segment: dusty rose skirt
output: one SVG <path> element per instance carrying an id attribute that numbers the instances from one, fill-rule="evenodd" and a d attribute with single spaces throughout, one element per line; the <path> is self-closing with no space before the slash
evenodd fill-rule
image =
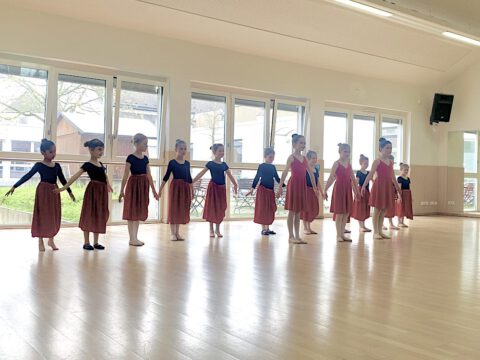
<path id="1" fill-rule="evenodd" d="M 226 185 L 220 185 L 216 184 L 212 181 L 210 181 L 207 190 L 204 209 L 203 214 L 203 218 L 209 222 L 219 224 L 223 221 L 225 216 L 225 212 L 227 208 L 226 189 Z"/>
<path id="2" fill-rule="evenodd" d="M 191 191 L 191 185 L 183 180 L 179 179 L 174 179 L 171 183 L 169 189 L 169 196 L 168 207 L 169 205 L 168 222 L 171 224 L 186 224 L 190 222 L 190 209 L 192 200 Z"/>
<path id="3" fill-rule="evenodd" d="M 413 220 L 413 216 L 412 197 L 411 190 L 402 190 L 402 201 L 397 200 L 396 205 L 396 216 L 401 217 L 405 217 L 411 220 Z"/>
<path id="4" fill-rule="evenodd" d="M 80 217 L 79 226 L 82 230 L 95 233 L 106 233 L 106 224 L 109 218 L 108 199 L 108 189 L 107 184 L 102 182 L 91 180 L 88 185 L 85 191 L 81 213 Z"/>
<path id="5" fill-rule="evenodd" d="M 370 213 L 371 209 L 369 202 L 370 193 L 367 189 L 362 197 L 355 198 L 353 205 L 352 215 L 352 219 L 353 218 L 359 221 L 364 221 L 370 217 Z M 361 191 L 361 187 L 359 187 L 359 191 Z"/>
<path id="6" fill-rule="evenodd" d="M 306 207 L 305 211 L 301 212 L 300 216 L 301 220 L 307 221 L 308 222 L 312 222 L 315 220 L 319 213 L 320 209 L 319 204 L 319 200 L 314 191 L 312 187 L 307 187 Z"/>
<path id="7" fill-rule="evenodd" d="M 301 178 L 292 175 L 289 180 L 287 186 L 285 202 L 285 209 L 294 212 L 301 212 L 305 210 L 306 206 L 307 189 L 305 176 Z"/>
<path id="8" fill-rule="evenodd" d="M 275 197 L 274 189 L 269 189 L 261 185 L 259 185 L 257 189 L 255 202 L 254 217 L 254 222 L 261 225 L 271 225 L 274 221 L 277 208 Z"/>
<path id="9" fill-rule="evenodd" d="M 59 232 L 61 221 L 61 205 L 60 194 L 53 193 L 53 190 L 58 188 L 56 184 L 52 184 L 44 182 L 40 182 L 37 187 L 36 191 L 31 231 L 32 237 L 53 238 Z"/>
<path id="10" fill-rule="evenodd" d="M 123 220 L 140 221 L 145 221 L 148 217 L 149 193 L 149 182 L 146 173 L 141 175 L 131 175 L 128 180 L 125 193 L 123 212 Z"/>

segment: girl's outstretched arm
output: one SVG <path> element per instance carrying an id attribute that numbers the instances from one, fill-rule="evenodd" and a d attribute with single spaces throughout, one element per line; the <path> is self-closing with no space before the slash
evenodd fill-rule
<path id="1" fill-rule="evenodd" d="M 73 175 L 63 187 L 54 190 L 54 192 L 55 192 L 59 193 L 66 190 L 68 188 L 85 172 L 83 169 L 80 169 Z"/>
<path id="2" fill-rule="evenodd" d="M 194 183 L 201 179 L 209 169 L 205 167 L 205 168 L 201 170 L 199 174 L 198 173 L 192 181 L 192 183 Z"/>

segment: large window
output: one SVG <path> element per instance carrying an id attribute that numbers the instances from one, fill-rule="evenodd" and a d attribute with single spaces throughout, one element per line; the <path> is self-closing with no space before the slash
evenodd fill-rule
<path id="1" fill-rule="evenodd" d="M 114 127 L 115 138 L 114 149 L 116 156 L 125 156 L 131 153 L 133 149 L 131 141 L 133 136 L 138 132 L 145 134 L 148 138 L 148 157 L 154 159 L 159 157 L 158 136 L 160 123 L 162 88 L 157 85 L 152 85 L 126 81 L 117 81 L 116 85 L 120 86 L 119 91 L 119 111 L 114 113 L 118 116 L 118 126 Z M 113 106 L 117 106 L 116 101 Z"/>
<path id="2" fill-rule="evenodd" d="M 263 160 L 263 150 L 265 146 L 264 139 L 265 141 L 266 107 L 265 102 L 241 99 L 235 99 L 234 122 L 234 162 L 241 163 L 261 163 Z"/>
<path id="3" fill-rule="evenodd" d="M 354 168 L 358 168 L 360 155 L 362 154 L 370 159 L 370 164 L 375 158 L 375 141 L 376 143 L 375 134 L 375 116 L 367 115 L 355 115 L 353 117 L 352 146 L 352 165 Z"/>
<path id="4" fill-rule="evenodd" d="M 473 131 L 463 133 L 463 155 L 464 177 L 464 211 L 476 211 L 478 208 L 478 180 L 479 176 L 478 172 L 478 132 Z"/>
<path id="5" fill-rule="evenodd" d="M 326 111 L 324 119 L 324 160 L 325 168 L 330 169 L 339 156 L 338 151 L 338 143 L 343 143 L 347 142 L 347 126 L 348 114 L 339 112 L 332 112 Z"/>
<path id="6" fill-rule="evenodd" d="M 83 77 L 64 74 L 60 74 L 58 82 L 57 109 L 57 150 L 59 153 L 72 155 L 87 154 L 87 149 L 83 147 L 84 142 L 94 138 L 105 141 L 105 114 L 106 80 Z"/>
<path id="7" fill-rule="evenodd" d="M 392 143 L 392 155 L 394 156 L 396 168 L 403 160 L 402 153 L 402 142 L 403 136 L 402 119 L 388 116 L 382 116 L 382 122 L 381 135 Z"/>
<path id="8" fill-rule="evenodd" d="M 211 154 L 210 147 L 215 143 L 225 143 L 226 101 L 226 97 L 206 94 L 192 93 L 191 106 L 191 120 L 190 143 L 190 157 L 192 160 L 207 161 L 211 159 Z"/>
<path id="9" fill-rule="evenodd" d="M 149 154 L 152 174 L 158 188 L 161 171 L 159 140 L 163 110 L 163 82 L 153 79 L 144 81 L 142 76 L 124 78 L 122 74 L 115 75 L 84 72 L 80 73 L 67 71 L 50 66 L 27 67 L 0 64 L 0 198 L 21 177 L 26 174 L 40 157 L 40 140 L 46 136 L 57 144 L 57 157 L 67 179 L 79 169 L 81 162 L 88 159 L 88 151 L 83 145 L 85 141 L 97 137 L 105 142 L 105 153 L 101 160 L 107 167 L 110 178 L 117 191 L 123 174 L 124 165 L 117 165 L 119 161 L 123 162 L 127 154 L 133 152 L 131 137 L 139 131 L 149 137 Z M 0 225 L 30 225 L 38 175 L 19 188 L 14 195 L 0 202 Z M 72 204 L 67 193 L 62 193 L 62 222 L 74 224 L 78 223 L 84 191 L 89 180 L 85 173 L 72 187 L 78 201 Z M 112 194 L 110 206 L 111 212 L 110 222 L 120 221 L 122 205 L 118 204 L 118 191 Z M 151 197 L 149 219 L 158 221 L 160 217 L 160 204 Z M 59 74 L 49 78 L 49 74 Z M 14 151 L 19 155 L 12 156 Z"/>
<path id="10" fill-rule="evenodd" d="M 273 144 L 276 154 L 275 158 L 277 163 L 286 163 L 288 156 L 292 154 L 292 135 L 295 133 L 303 133 L 305 112 L 305 106 L 301 105 L 294 105 L 282 103 L 278 103 L 276 111 L 276 116 L 274 124 L 273 123 L 274 129 Z"/>
<path id="11" fill-rule="evenodd" d="M 477 133 L 475 132 L 464 132 L 464 157 L 463 161 L 464 171 L 467 173 L 477 173 L 477 156 L 478 152 Z"/>
<path id="12" fill-rule="evenodd" d="M 30 153 L 35 151 L 35 147 L 31 145 L 44 137 L 46 107 L 47 85 L 47 77 L 48 73 L 44 70 L 0 64 L 0 139 L 3 143 L 3 151 L 24 152 Z"/>

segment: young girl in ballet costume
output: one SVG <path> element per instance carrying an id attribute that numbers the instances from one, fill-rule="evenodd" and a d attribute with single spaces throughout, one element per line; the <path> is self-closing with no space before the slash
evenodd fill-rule
<path id="1" fill-rule="evenodd" d="M 397 179 L 398 184 L 400 185 L 401 191 L 401 201 L 397 201 L 396 206 L 396 215 L 398 218 L 399 223 L 398 227 L 408 227 L 404 222 L 405 217 L 413 221 L 412 196 L 410 188 L 411 180 L 408 176 L 409 170 L 409 165 L 404 163 L 400 163 L 400 167 L 401 175 Z"/>
<path id="2" fill-rule="evenodd" d="M 148 156 L 144 155 L 148 149 L 148 139 L 146 135 L 138 133 L 134 135 L 132 142 L 135 147 L 135 152 L 127 157 L 123 176 L 120 189 L 119 202 L 125 199 L 122 219 L 128 221 L 129 240 L 129 244 L 133 246 L 143 246 L 145 243 L 138 239 L 139 222 L 144 221 L 148 218 L 149 194 L 150 187 L 154 196 L 157 200 L 158 199 L 151 173 Z"/>
<path id="3" fill-rule="evenodd" d="M 51 141 L 43 138 L 40 145 L 40 151 L 44 158 L 41 162 L 37 162 L 30 171 L 26 174 L 18 181 L 14 185 L 4 196 L 12 195 L 16 189 L 31 178 L 38 172 L 40 175 L 40 181 L 37 186 L 36 190 L 31 231 L 32 237 L 39 237 L 39 251 L 45 251 L 44 238 L 48 238 L 48 245 L 54 250 L 59 250 L 54 242 L 54 238 L 59 231 L 61 223 L 61 203 L 60 194 L 53 192 L 58 188 L 57 183 L 58 179 L 64 186 L 67 182 L 59 163 L 53 161 L 56 155 L 56 145 Z M 70 188 L 67 188 L 70 198 L 75 202 L 75 198 Z"/>
<path id="4" fill-rule="evenodd" d="M 287 163 L 282 175 L 277 192 L 277 197 L 282 196 L 282 187 L 290 169 L 291 171 L 291 176 L 288 182 L 286 194 L 285 209 L 289 211 L 287 221 L 289 236 L 289 242 L 295 244 L 306 244 L 307 242 L 300 238 L 299 230 L 300 226 L 300 214 L 307 209 L 307 193 L 306 175 L 307 171 L 313 185 L 315 180 L 306 158 L 302 154 L 306 146 L 305 136 L 293 133 L 292 138 L 293 154 L 288 157 Z M 318 190 L 315 186 L 314 191 L 315 195 L 318 199 Z"/>
<path id="5" fill-rule="evenodd" d="M 393 184 L 392 183 L 393 191 L 393 201 L 385 213 L 385 218 L 388 219 L 389 225 L 389 229 L 392 230 L 399 230 L 399 227 L 395 226 L 393 222 L 393 218 L 395 217 L 396 205 L 396 203 L 398 198 L 397 191 L 397 187 Z M 395 164 L 394 156 L 390 154 L 389 159 L 393 162 L 391 163 Z M 384 225 L 383 230 L 387 230 L 387 226 L 386 228 Z"/>
<path id="6" fill-rule="evenodd" d="M 315 151 L 309 150 L 306 155 L 310 169 L 314 176 L 315 182 L 313 183 L 311 182 L 309 173 L 306 171 L 307 192 L 307 196 L 306 209 L 301 213 L 300 217 L 303 221 L 305 233 L 307 235 L 316 234 L 318 233 L 311 229 L 311 223 L 315 220 L 319 213 L 320 208 L 319 203 L 319 198 L 314 194 L 316 193 L 314 188 L 316 188 L 319 195 L 322 200 L 323 198 L 323 191 L 321 185 L 319 185 L 319 167 L 317 167 L 317 154 Z"/>
<path id="7" fill-rule="evenodd" d="M 365 222 L 370 216 L 370 209 L 369 200 L 370 196 L 369 185 L 367 183 L 365 192 L 361 196 L 355 197 L 353 205 L 352 218 L 353 218 L 359 221 L 360 231 L 363 232 L 371 232 L 371 229 L 369 229 L 365 226 Z M 361 153 L 360 157 L 359 162 L 361 168 L 357 171 L 356 176 L 357 181 L 359 186 L 359 192 L 361 189 L 364 184 L 369 172 L 367 169 L 369 165 L 369 159 Z"/>
<path id="8" fill-rule="evenodd" d="M 363 186 L 362 187 L 362 194 L 365 194 L 367 185 L 377 173 L 377 177 L 373 184 L 369 204 L 374 207 L 373 223 L 375 239 L 388 239 L 391 237 L 383 233 L 383 223 L 386 211 L 392 204 L 394 200 L 394 189 L 393 185 L 398 188 L 393 169 L 393 161 L 391 161 L 389 157 L 392 151 L 392 146 L 391 142 L 383 138 L 380 138 L 379 143 L 380 157 L 373 162 L 371 171 L 367 177 Z M 401 199 L 401 195 L 399 195 L 400 201 Z"/>
<path id="9" fill-rule="evenodd" d="M 170 224 L 171 234 L 170 241 L 183 241 L 184 239 L 179 232 L 180 224 L 188 224 L 190 221 L 190 210 L 192 198 L 192 179 L 190 169 L 190 163 L 185 158 L 187 150 L 187 146 L 185 141 L 177 139 L 175 145 L 176 157 L 169 162 L 168 167 L 159 191 L 160 197 L 165 186 L 173 173 L 173 179 L 170 184 L 168 198 L 168 223 Z"/>
<path id="10" fill-rule="evenodd" d="M 193 179 L 193 183 L 201 179 L 206 172 L 210 170 L 211 176 L 211 180 L 208 185 L 204 208 L 203 214 L 203 218 L 210 223 L 210 237 L 224 237 L 220 232 L 220 225 L 223 221 L 225 216 L 225 212 L 227 208 L 226 176 L 228 176 L 233 185 L 235 195 L 237 193 L 238 185 L 235 179 L 232 175 L 227 164 L 222 161 L 224 154 L 224 145 L 217 143 L 210 146 L 214 159 L 213 161 L 209 161 L 196 177 Z"/>
<path id="11" fill-rule="evenodd" d="M 325 195 L 330 187 L 335 181 L 332 197 L 330 212 L 334 214 L 334 218 L 336 226 L 337 236 L 337 241 L 341 242 L 345 241 L 349 242 L 353 241 L 345 235 L 345 226 L 352 212 L 353 203 L 352 188 L 357 198 L 359 195 L 357 182 L 354 176 L 350 161 L 350 145 L 343 143 L 338 144 L 339 159 L 333 164 L 331 173 L 327 181 L 325 188 Z"/>
<path id="12" fill-rule="evenodd" d="M 77 180 L 84 172 L 88 173 L 90 181 L 85 190 L 79 224 L 79 226 L 84 233 L 84 242 L 83 249 L 91 251 L 95 249 L 100 250 L 105 250 L 104 246 L 98 243 L 99 234 L 106 234 L 106 226 L 109 216 L 109 210 L 108 206 L 109 198 L 109 192 L 113 192 L 106 173 L 106 167 L 98 160 L 103 156 L 104 150 L 104 143 L 98 139 L 93 139 L 84 143 L 84 147 L 88 147 L 90 154 L 90 160 L 81 165 L 80 170 L 72 176 L 68 182 L 61 188 L 56 190 L 57 193 L 65 190 Z M 94 236 L 94 245 L 90 245 L 89 236 L 91 231 Z"/>

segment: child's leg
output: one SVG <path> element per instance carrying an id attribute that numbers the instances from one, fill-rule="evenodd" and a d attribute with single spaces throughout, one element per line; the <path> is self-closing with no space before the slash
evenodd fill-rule
<path id="1" fill-rule="evenodd" d="M 89 233 L 88 231 L 84 231 L 84 245 L 86 245 L 90 244 L 89 239 Z"/>
<path id="2" fill-rule="evenodd" d="M 98 244 L 99 234 L 100 233 L 94 233 L 94 245 L 97 245 Z"/>
<path id="3" fill-rule="evenodd" d="M 185 239 L 183 238 L 182 238 L 179 232 L 180 226 L 180 224 L 175 224 L 175 232 L 177 239 L 181 241 Z"/>
<path id="4" fill-rule="evenodd" d="M 294 217 L 294 213 L 291 211 L 288 212 L 287 223 L 289 235 L 289 241 L 294 239 L 293 228 Z"/>
<path id="5" fill-rule="evenodd" d="M 360 230 L 363 232 L 369 232 L 372 231 L 365 226 L 365 222 L 363 221 L 359 221 Z"/>
<path id="6" fill-rule="evenodd" d="M 139 221 L 129 221 L 129 223 L 133 223 L 131 225 L 131 229 L 130 240 L 129 244 L 133 246 L 143 246 L 144 244 L 142 241 L 138 240 Z"/>
<path id="7" fill-rule="evenodd" d="M 176 231 L 177 233 L 176 228 L 176 224 L 170 224 L 170 233 L 171 231 L 170 239 L 171 241 L 175 241 L 179 240 L 177 238 Z"/>
<path id="8" fill-rule="evenodd" d="M 215 228 L 215 232 L 216 236 L 220 238 L 223 237 L 223 236 L 220 231 L 220 224 L 214 224 L 216 225 Z"/>
<path id="9" fill-rule="evenodd" d="M 295 239 L 300 240 L 301 240 L 300 235 L 300 213 L 294 213 L 294 231 Z"/>
<path id="10" fill-rule="evenodd" d="M 344 241 L 343 228 L 343 214 L 335 214 L 335 219 L 336 233 L 336 237 L 337 241 L 341 242 Z"/>
<path id="11" fill-rule="evenodd" d="M 351 241 L 351 239 L 345 235 L 345 231 L 346 225 L 348 221 L 349 215 L 347 214 L 343 214 L 342 219 L 342 237 L 344 241 Z"/>
<path id="12" fill-rule="evenodd" d="M 49 245 L 52 249 L 53 250 L 58 250 L 58 248 L 54 242 L 54 238 L 52 236 L 50 239 L 49 237 L 48 243 L 48 247 Z M 43 239 L 42 242 L 43 244 Z"/>
<path id="13" fill-rule="evenodd" d="M 134 231 L 134 221 L 128 220 L 127 226 L 128 226 L 129 237 L 129 241 L 132 242 L 135 240 Z"/>
<path id="14" fill-rule="evenodd" d="M 135 240 L 139 241 L 138 240 L 138 238 L 139 224 L 140 222 L 138 221 L 134 221 L 134 232 Z"/>
<path id="15" fill-rule="evenodd" d="M 399 228 L 398 227 L 394 225 L 393 220 L 393 218 L 389 218 L 390 229 L 393 230 L 399 230 Z"/>
<path id="16" fill-rule="evenodd" d="M 38 240 L 39 238 L 38 245 L 39 247 L 39 251 L 44 252 L 45 250 L 45 248 L 43 238 L 39 237 Z"/>
<path id="17" fill-rule="evenodd" d="M 382 227 L 380 227 L 381 231 L 380 234 L 382 238 L 386 239 L 390 239 L 391 237 L 387 235 L 383 232 L 383 226 L 386 210 L 386 209 L 380 211 L 380 222 L 382 225 Z"/>
<path id="18" fill-rule="evenodd" d="M 377 208 L 374 208 L 373 216 L 372 221 L 373 223 L 374 233 L 373 235 L 375 239 L 380 239 L 382 238 L 380 234 L 383 226 L 383 224 L 380 219 L 380 214 L 381 210 Z"/>
<path id="19" fill-rule="evenodd" d="M 214 226 L 214 224 L 210 222 L 209 225 L 210 223 L 210 237 L 215 237 Z"/>
<path id="20" fill-rule="evenodd" d="M 307 221 L 303 220 L 303 225 L 305 234 L 310 234 L 309 223 Z"/>

